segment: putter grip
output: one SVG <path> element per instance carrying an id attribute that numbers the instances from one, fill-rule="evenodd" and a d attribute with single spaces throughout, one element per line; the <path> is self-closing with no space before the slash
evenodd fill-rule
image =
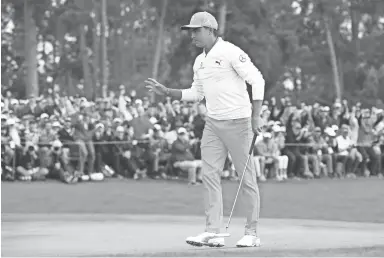
<path id="1" fill-rule="evenodd" d="M 253 137 L 249 152 L 249 155 L 252 155 L 254 147 L 258 134 L 256 132 Z"/>

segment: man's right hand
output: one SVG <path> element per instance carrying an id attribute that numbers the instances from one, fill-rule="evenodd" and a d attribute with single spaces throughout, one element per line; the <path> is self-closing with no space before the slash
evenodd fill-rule
<path id="1" fill-rule="evenodd" d="M 166 95 L 168 90 L 165 86 L 161 84 L 154 79 L 150 78 L 149 78 L 145 81 L 146 85 L 147 83 L 146 88 L 148 88 L 150 92 L 154 92 L 159 95 Z"/>

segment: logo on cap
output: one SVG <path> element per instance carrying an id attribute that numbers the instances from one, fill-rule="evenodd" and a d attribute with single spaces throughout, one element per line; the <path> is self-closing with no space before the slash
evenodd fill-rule
<path id="1" fill-rule="evenodd" d="M 240 55 L 239 58 L 239 59 L 241 62 L 245 62 L 246 61 L 246 57 L 244 55 Z"/>

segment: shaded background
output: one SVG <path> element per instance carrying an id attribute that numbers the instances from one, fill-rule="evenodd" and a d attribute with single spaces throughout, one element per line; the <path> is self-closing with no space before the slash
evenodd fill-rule
<path id="1" fill-rule="evenodd" d="M 108 95 L 108 91 L 115 90 L 122 84 L 129 89 L 137 89 L 139 96 L 144 95 L 143 80 L 151 75 L 170 87 L 181 88 L 189 87 L 192 79 L 192 64 L 199 51 L 191 46 L 189 37 L 179 30 L 180 25 L 187 23 L 194 12 L 206 9 L 216 16 L 220 25 L 220 33 L 225 39 L 233 42 L 249 53 L 254 62 L 262 72 L 267 82 L 267 97 L 289 95 L 294 100 L 329 104 L 337 97 L 372 105 L 381 106 L 384 95 L 384 1 L 379 0 L 189 0 L 40 0 L 5 0 L 1 2 L 2 70 L 2 93 L 8 89 L 20 98 L 42 95 L 56 84 L 69 95 L 83 94 L 89 99 Z"/>

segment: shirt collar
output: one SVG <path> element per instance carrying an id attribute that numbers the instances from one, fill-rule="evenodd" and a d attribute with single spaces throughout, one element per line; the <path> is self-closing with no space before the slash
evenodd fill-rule
<path id="1" fill-rule="evenodd" d="M 208 53 L 211 53 L 216 47 L 216 46 L 220 44 L 223 40 L 221 37 L 218 37 L 217 40 L 211 49 Z M 204 48 L 203 52 L 206 57 L 207 54 L 205 50 Z"/>

